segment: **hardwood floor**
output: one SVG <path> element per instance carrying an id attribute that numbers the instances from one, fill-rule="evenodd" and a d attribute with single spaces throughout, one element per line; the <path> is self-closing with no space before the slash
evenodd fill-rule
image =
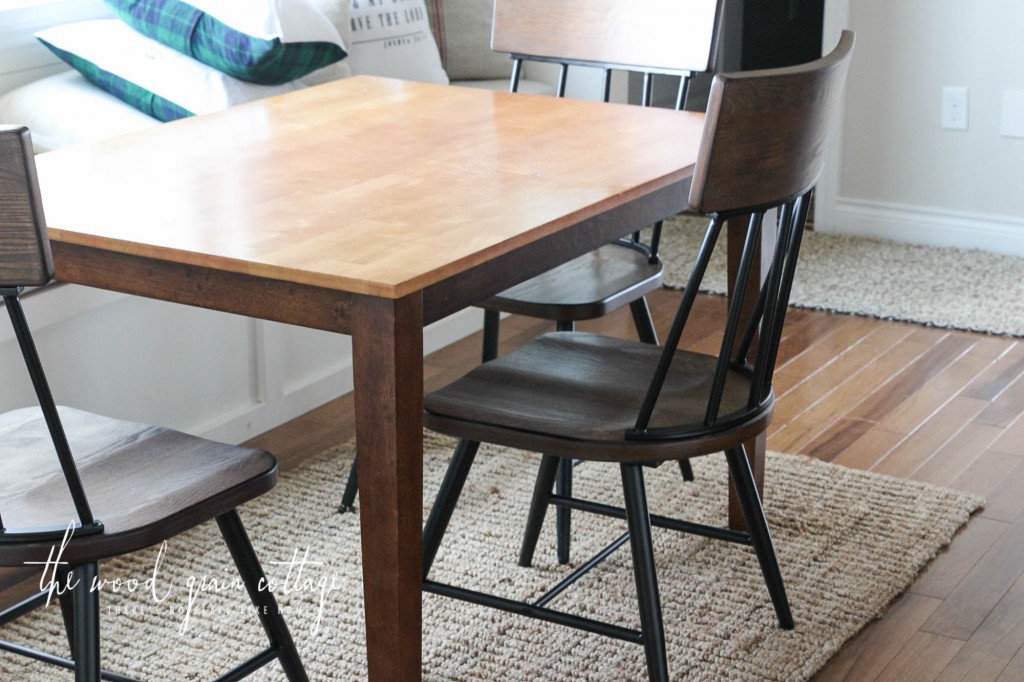
<path id="1" fill-rule="evenodd" d="M 819 680 L 1024 680 L 1024 417 L 1024 345 L 1020 340 L 942 330 L 913 325 L 794 309 L 788 317 L 776 375 L 777 413 L 768 438 L 769 449 L 805 454 L 839 464 L 976 492 L 986 497 L 989 503 L 889 610 L 850 641 L 814 679 Z M 252 441 L 274 452 L 286 468 L 354 434 L 351 395 L 330 403 Z M 429 356 L 424 371 L 428 390 L 452 380 L 479 362 L 480 339 L 478 334 Z M 720 313 L 725 307 L 723 298 L 700 296 L 692 335 L 683 341 L 687 347 L 712 350 L 717 342 L 709 324 L 699 324 L 700 313 Z M 547 329 L 543 322 L 513 317 L 503 322 L 502 353 Z M 657 327 L 664 335 L 680 293 L 662 290 L 649 298 Z M 581 325 L 581 329 L 634 338 L 628 310 L 605 319 Z"/>

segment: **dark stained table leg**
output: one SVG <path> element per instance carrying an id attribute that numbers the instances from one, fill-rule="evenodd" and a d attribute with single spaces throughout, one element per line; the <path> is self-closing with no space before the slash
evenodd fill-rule
<path id="1" fill-rule="evenodd" d="M 356 429 L 360 483 L 359 494 L 369 679 L 374 682 L 410 682 L 421 679 L 422 482 L 423 456 L 422 427 L 423 382 L 422 299 L 421 293 L 397 300 L 357 296 L 352 317 Z"/>
<path id="2" fill-rule="evenodd" d="M 757 298 L 757 285 L 767 274 L 776 239 L 775 219 L 776 213 L 772 211 L 766 214 L 762 229 L 762 237 L 759 257 L 754 261 L 755 276 L 750 279 L 750 288 L 744 300 L 744 313 L 745 317 L 753 308 Z M 733 287 L 749 222 L 749 216 L 738 216 L 727 221 L 729 297 L 734 295 Z M 748 457 L 759 494 L 764 495 L 764 464 L 767 438 L 763 435 L 745 443 Z M 736 530 L 745 530 L 745 525 L 737 496 L 730 480 L 729 493 L 729 527 Z"/>

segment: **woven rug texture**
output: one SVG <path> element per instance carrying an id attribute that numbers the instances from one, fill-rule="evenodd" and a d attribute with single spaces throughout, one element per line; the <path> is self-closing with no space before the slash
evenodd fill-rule
<path id="1" fill-rule="evenodd" d="M 934 247 L 816 232 L 805 233 L 790 302 L 794 306 L 918 323 L 938 327 L 1024 337 L 1024 258 L 976 250 Z M 680 215 L 665 222 L 661 251 L 665 265 L 665 285 L 674 288 L 684 287 L 708 223 L 706 219 Z M 718 248 L 704 285 L 707 292 L 723 294 L 727 291 L 725 248 Z"/>
<path id="2" fill-rule="evenodd" d="M 984 502 L 977 496 L 781 454 L 768 455 L 766 508 L 796 622 L 795 631 L 779 630 L 753 551 L 747 547 L 655 529 L 655 545 L 672 678 L 682 680 L 806 680 L 853 635 L 897 596 Z M 102 565 L 101 623 L 104 667 L 148 681 L 210 680 L 264 645 L 264 638 L 214 524 L 208 524 L 168 542 L 162 557 L 157 547 Z M 365 680 L 365 664 L 357 515 L 334 513 L 353 452 L 351 444 L 321 454 L 284 476 L 274 491 L 240 509 L 313 680 Z M 430 680 L 636 680 L 645 678 L 642 647 L 428 595 L 424 597 L 424 678 Z M 483 446 L 431 577 L 518 598 L 536 597 L 567 573 L 555 560 L 551 513 L 532 569 L 518 568 L 516 556 L 538 455 Z M 706 523 L 725 525 L 726 471 L 723 455 L 695 459 L 696 483 L 684 483 L 674 465 L 645 472 L 652 511 Z M 553 604 L 557 608 L 636 627 L 638 621 L 628 544 Z M 59 609 L 53 604 L 1 630 L 3 639 L 44 645 L 59 655 L 67 652 Z M 574 516 L 573 562 L 583 561 L 624 530 L 624 523 L 577 512 Z M 621 505 L 620 479 L 616 466 L 588 462 L 577 469 L 576 493 Z M 64 671 L 1 653 L 0 679 L 30 682 L 73 679 Z M 454 442 L 427 435 L 424 484 L 429 496 L 436 490 Z M 251 679 L 284 680 L 276 661 Z"/>

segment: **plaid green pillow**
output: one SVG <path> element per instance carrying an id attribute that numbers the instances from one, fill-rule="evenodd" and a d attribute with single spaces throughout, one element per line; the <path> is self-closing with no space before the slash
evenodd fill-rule
<path id="1" fill-rule="evenodd" d="M 55 54 L 97 86 L 141 111 L 161 121 L 168 121 L 188 116 L 209 113 L 262 98 L 286 93 L 304 87 L 296 81 L 280 85 L 262 85 L 242 81 L 176 51 L 135 31 L 118 19 L 77 22 L 53 27 L 35 33 L 36 37 Z"/>
<path id="2" fill-rule="evenodd" d="M 267 85 L 286 83 L 345 58 L 347 54 L 337 30 L 326 16 L 306 0 L 275 1 L 271 0 L 249 0 L 242 2 L 218 0 L 105 0 L 117 16 L 139 32 L 201 62 L 242 80 Z"/>
<path id="3" fill-rule="evenodd" d="M 142 112 L 160 121 L 166 122 L 192 116 L 193 112 L 189 111 L 175 103 L 152 92 L 148 89 L 101 68 L 94 63 L 71 52 L 63 50 L 45 41 L 41 40 L 56 56 L 79 72 L 93 84 Z"/>

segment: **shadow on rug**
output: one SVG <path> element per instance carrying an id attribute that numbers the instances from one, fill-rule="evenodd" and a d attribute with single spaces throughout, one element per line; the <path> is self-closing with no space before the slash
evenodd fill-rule
<path id="1" fill-rule="evenodd" d="M 806 231 L 791 298 L 791 305 L 984 333 L 1024 337 L 1024 258 L 974 250 L 935 247 Z M 704 218 L 678 216 L 665 222 L 660 250 L 665 263 L 665 286 L 683 288 L 708 223 Z M 725 254 L 722 248 L 713 260 L 706 283 L 709 293 L 726 293 Z"/>
<path id="2" fill-rule="evenodd" d="M 779 631 L 753 552 L 746 547 L 654 529 L 672 679 L 799 680 L 808 678 L 852 636 L 896 597 L 983 503 L 978 496 L 844 468 L 793 455 L 768 455 L 766 508 L 796 621 L 795 631 Z M 140 581 L 138 592 L 105 590 L 101 597 L 104 667 L 145 680 L 209 680 L 265 644 L 215 526 L 207 525 L 171 541 L 161 559 L 156 548 L 102 566 L 102 578 Z M 354 448 L 351 444 L 324 453 L 286 475 L 275 490 L 241 510 L 313 680 L 364 680 L 365 666 L 357 515 L 333 513 Z M 612 680 L 643 679 L 642 647 L 428 595 L 424 599 L 424 678 L 430 680 Z M 516 554 L 538 457 L 527 452 L 491 457 L 484 446 L 431 575 L 460 585 L 476 586 L 517 598 L 539 595 L 567 572 L 555 562 L 553 528 L 546 528 L 533 569 L 516 567 Z M 675 466 L 647 472 L 652 511 L 719 525 L 725 524 L 726 470 L 723 456 L 695 459 L 696 483 L 683 483 Z M 556 607 L 635 627 L 638 621 L 628 549 L 620 551 L 557 601 Z M 3 629 L 0 636 L 19 642 L 42 643 L 59 655 L 68 652 L 58 607 L 54 605 Z M 573 561 L 585 560 L 624 529 L 613 521 L 579 513 L 574 516 Z M 576 491 L 600 500 L 621 503 L 618 467 L 589 463 L 577 468 Z M 0 680 L 71 680 L 67 673 L 4 653 L 0 657 Z M 426 439 L 425 491 L 434 494 L 454 443 L 430 435 Z M 284 680 L 276 661 L 251 679 Z"/>

